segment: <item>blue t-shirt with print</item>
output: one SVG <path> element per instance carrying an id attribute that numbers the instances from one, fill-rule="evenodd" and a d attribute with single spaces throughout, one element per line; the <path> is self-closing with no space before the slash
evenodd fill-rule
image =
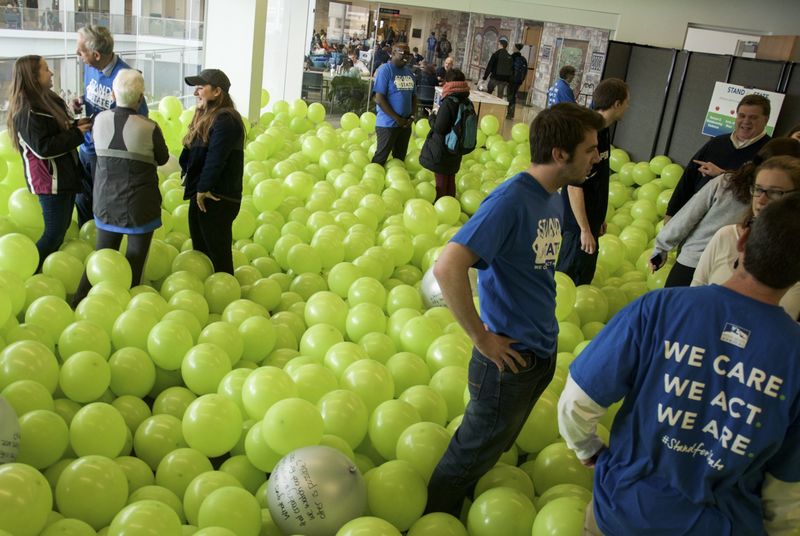
<path id="1" fill-rule="evenodd" d="M 85 107 L 85 113 L 87 117 L 91 117 L 103 111 L 113 108 L 115 104 L 112 93 L 112 84 L 119 71 L 132 68 L 118 56 L 114 56 L 113 67 L 100 70 L 88 65 L 85 66 L 84 75 L 84 83 L 85 91 L 83 99 Z M 89 155 L 95 155 L 94 143 L 91 131 L 84 133 L 84 143 L 79 149 Z M 145 99 L 143 99 L 138 111 L 142 115 L 147 116 L 149 112 Z"/>
<path id="2" fill-rule="evenodd" d="M 530 174 L 522 172 L 502 183 L 485 198 L 478 210 L 453 237 L 452 241 L 467 247 L 481 258 L 474 266 L 479 269 L 479 293 L 481 318 L 491 331 L 502 334 L 518 341 L 520 348 L 534 351 L 539 357 L 548 358 L 555 352 L 558 329 L 555 313 L 555 295 L 554 268 L 561 240 L 561 226 L 563 207 L 558 193 L 548 193 Z"/>
<path id="3" fill-rule="evenodd" d="M 382 93 L 387 99 L 389 104 L 396 114 L 402 117 L 409 117 L 412 113 L 412 99 L 415 88 L 413 71 L 406 66 L 398 68 L 390 61 L 378 68 L 373 89 L 375 93 Z M 398 127 L 394 119 L 383 111 L 379 105 L 376 108 L 377 120 L 376 127 Z"/>
<path id="4" fill-rule="evenodd" d="M 576 102 L 573 90 L 569 84 L 563 79 L 559 79 L 548 91 L 548 97 L 547 106 L 548 108 L 560 103 L 572 103 Z"/>
<path id="5" fill-rule="evenodd" d="M 612 426 L 609 449 L 601 454 L 595 467 L 594 502 L 598 526 L 605 534 L 692 535 L 764 535 L 761 491 L 765 472 L 785 482 L 800 482 L 800 326 L 778 306 L 767 305 L 720 286 L 666 289 L 647 294 L 618 313 L 571 365 L 570 375 L 586 394 L 603 407 L 625 398 Z"/>

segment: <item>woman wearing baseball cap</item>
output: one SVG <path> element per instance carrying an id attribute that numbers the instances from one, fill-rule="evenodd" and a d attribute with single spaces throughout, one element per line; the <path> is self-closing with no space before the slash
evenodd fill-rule
<path id="1" fill-rule="evenodd" d="M 241 116 L 237 111 L 229 94 L 230 81 L 223 71 L 215 69 L 205 69 L 196 76 L 185 77 L 186 85 L 195 86 L 196 111 L 184 140 L 184 148 L 179 159 L 185 186 L 184 199 L 191 199 L 188 219 L 193 248 L 206 254 L 212 261 L 215 271 L 233 274 L 232 245 L 232 223 L 239 211 L 241 202 L 245 131 Z"/>

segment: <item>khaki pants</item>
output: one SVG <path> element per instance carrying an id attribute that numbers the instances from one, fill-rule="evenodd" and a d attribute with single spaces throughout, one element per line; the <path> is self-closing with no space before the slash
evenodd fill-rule
<path id="1" fill-rule="evenodd" d="M 584 526 L 584 536 L 603 536 L 603 534 L 598 527 L 596 521 L 594 514 L 593 505 L 593 500 L 587 505 Z"/>

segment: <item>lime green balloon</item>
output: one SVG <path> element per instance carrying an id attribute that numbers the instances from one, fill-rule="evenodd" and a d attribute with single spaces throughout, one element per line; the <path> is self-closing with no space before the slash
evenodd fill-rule
<path id="1" fill-rule="evenodd" d="M 261 316 L 253 316 L 240 323 L 238 329 L 243 345 L 242 358 L 251 361 L 258 363 L 262 362 L 272 351 L 275 345 L 277 335 L 273 324 L 268 318 Z"/>
<path id="2" fill-rule="evenodd" d="M 559 434 L 558 430 L 557 411 L 558 397 L 546 390 L 536 403 L 527 418 L 515 442 L 523 452 L 537 453 L 556 440 Z"/>
<path id="3" fill-rule="evenodd" d="M 227 473 L 219 471 L 207 471 L 193 478 L 187 487 L 183 496 L 183 503 L 184 511 L 187 521 L 193 525 L 197 525 L 200 506 L 208 495 L 215 490 L 225 487 L 241 487 L 240 482 L 233 476 Z"/>
<path id="4" fill-rule="evenodd" d="M 148 394 L 153 387 L 156 377 L 155 367 L 149 355 L 139 348 L 128 347 L 116 351 L 109 359 L 108 363 L 110 368 L 110 388 L 117 396 L 130 395 L 142 398 Z"/>
<path id="5" fill-rule="evenodd" d="M 151 313 L 146 310 L 140 309 L 131 309 L 120 314 L 114 322 L 111 335 L 113 347 L 117 349 L 131 346 L 145 350 L 148 350 L 148 336 L 152 328 L 157 324 L 157 320 Z"/>
<path id="6" fill-rule="evenodd" d="M 204 282 L 205 290 L 205 296 L 211 313 L 221 314 L 227 305 L 241 297 L 241 288 L 239 282 L 233 275 L 221 272 L 210 275 Z"/>
<path id="7" fill-rule="evenodd" d="M 348 112 L 341 116 L 340 123 L 341 127 L 345 130 L 351 130 L 360 127 L 360 118 L 355 114 L 351 112 Z"/>
<path id="8" fill-rule="evenodd" d="M 403 213 L 403 225 L 414 235 L 419 235 L 433 232 L 438 222 L 438 217 L 435 209 L 430 202 L 420 199 L 413 199 L 406 204 Z"/>
<path id="9" fill-rule="evenodd" d="M 523 143 L 528 142 L 529 138 L 529 126 L 523 123 L 516 123 L 511 130 L 511 136 L 513 140 L 519 143 Z"/>
<path id="10" fill-rule="evenodd" d="M 399 436 L 396 445 L 396 456 L 398 460 L 406 461 L 428 482 L 437 464 L 446 450 L 451 438 L 450 433 L 440 424 L 429 422 L 418 422 L 405 428 Z"/>
<path id="11" fill-rule="evenodd" d="M 304 399 L 314 404 L 324 395 L 339 388 L 336 375 L 329 369 L 319 364 L 311 363 L 293 370 L 289 373 L 297 388 L 299 397 Z"/>
<path id="12" fill-rule="evenodd" d="M 516 489 L 505 487 L 499 487 L 488 490 L 476 498 L 469 510 L 467 522 L 467 527 L 470 535 L 479 536 L 485 536 L 501 534 L 512 536 L 530 536 L 536 514 L 536 510 L 531 500 L 523 493 Z"/>
<path id="13" fill-rule="evenodd" d="M 160 99 L 158 106 L 158 110 L 165 119 L 177 119 L 183 111 L 183 107 L 179 99 L 174 96 L 168 96 Z"/>
<path id="14" fill-rule="evenodd" d="M 619 172 L 624 164 L 630 162 L 630 157 L 625 151 L 621 149 L 616 148 L 611 150 L 609 159 L 609 163 L 610 167 L 613 172 Z"/>
<path id="15" fill-rule="evenodd" d="M 607 234 L 600 237 L 598 244 L 598 264 L 604 265 L 610 273 L 614 273 L 621 266 L 626 254 L 626 248 L 623 242 L 616 236 Z"/>
<path id="16" fill-rule="evenodd" d="M 66 290 L 60 280 L 43 274 L 35 274 L 26 280 L 24 285 L 26 296 L 26 308 L 29 308 L 34 301 L 41 297 L 55 297 L 62 300 L 66 300 Z"/>
<path id="17" fill-rule="evenodd" d="M 382 402 L 392 399 L 394 394 L 394 383 L 391 375 L 386 367 L 382 364 L 368 359 L 364 359 L 351 364 L 344 371 L 340 380 L 340 384 L 343 389 L 351 390 L 361 397 L 370 413 Z"/>
<path id="18" fill-rule="evenodd" d="M 62 518 L 47 526 L 40 536 L 94 536 L 98 533 L 88 524 L 78 519 L 70 519 Z"/>
<path id="19" fill-rule="evenodd" d="M 68 465 L 59 476 L 55 491 L 55 497 L 59 512 L 67 517 L 82 520 L 97 530 L 108 525 L 119 511 L 125 506 L 128 496 L 128 484 L 124 472 L 113 460 L 102 456 L 91 455 L 79 458 Z"/>
<path id="20" fill-rule="evenodd" d="M 401 533 L 393 524 L 378 517 L 366 516 L 351 520 L 341 527 L 336 534 L 336 536 L 401 536 Z"/>
<path id="21" fill-rule="evenodd" d="M 13 409 L 17 416 L 23 416 L 28 412 L 35 410 L 54 410 L 54 404 L 52 396 L 44 386 L 33 380 L 19 380 L 11 383 L 2 390 L 0 394 Z"/>
<path id="22" fill-rule="evenodd" d="M 425 316 L 420 316 L 409 320 L 403 327 L 400 333 L 400 345 L 402 350 L 411 352 L 420 355 L 427 355 L 429 348 L 433 342 L 443 335 L 443 331 L 441 325 L 433 319 Z M 454 363 L 447 364 L 456 364 L 464 367 L 466 363 L 461 354 L 457 352 L 447 357 L 454 359 Z M 429 365 L 434 364 L 431 368 L 432 372 L 439 370 L 444 363 L 439 362 L 435 357 L 428 361 Z"/>
<path id="23" fill-rule="evenodd" d="M 648 183 L 656 178 L 656 173 L 654 173 L 650 166 L 649 162 L 640 162 L 635 165 L 632 171 L 632 175 L 634 182 L 640 186 Z"/>
<path id="24" fill-rule="evenodd" d="M 109 364 L 102 355 L 92 351 L 80 351 L 69 357 L 64 363 L 60 371 L 59 380 L 59 385 L 63 393 L 70 399 L 80 403 L 85 403 L 100 398 L 110 385 L 111 373 Z"/>
<path id="25" fill-rule="evenodd" d="M 378 452 L 387 460 L 395 459 L 398 439 L 405 429 L 412 425 L 421 421 L 421 416 L 415 408 L 406 402 L 399 400 L 388 400 L 380 404 L 372 413 L 368 431 L 371 442 Z"/>
<path id="26" fill-rule="evenodd" d="M 584 534 L 584 526 L 586 503 L 576 497 L 563 497 L 548 502 L 538 513 L 533 526 L 532 536 L 580 535 Z"/>
<path id="27" fill-rule="evenodd" d="M 635 219 L 644 219 L 651 222 L 655 222 L 658 218 L 657 210 L 654 202 L 650 200 L 640 199 L 635 202 L 631 207 L 631 216 Z"/>
<path id="28" fill-rule="evenodd" d="M 306 306 L 304 316 L 305 322 L 309 328 L 317 324 L 327 324 L 333 326 L 341 333 L 346 332 L 346 319 L 348 308 L 347 304 L 335 293 L 327 291 L 317 293 L 308 300 Z"/>
<path id="29" fill-rule="evenodd" d="M 9 197 L 7 204 L 8 214 L 12 220 L 21 228 L 30 228 L 39 230 L 43 229 L 44 225 L 41 208 L 36 195 L 31 193 L 25 188 L 20 188 L 13 192 Z"/>
<path id="30" fill-rule="evenodd" d="M 410 463 L 400 460 L 395 460 L 387 462 L 373 470 L 367 480 L 367 492 L 369 511 L 380 518 L 390 522 L 393 526 L 402 531 L 408 530 L 423 514 L 427 498 L 427 490 L 425 481 L 422 477 Z"/>
<path id="31" fill-rule="evenodd" d="M 363 401 L 356 393 L 345 390 L 336 390 L 323 395 L 316 404 L 323 422 L 323 429 L 325 433 L 335 435 L 345 440 L 352 449 L 358 446 L 367 434 L 369 413 Z"/>
<path id="32" fill-rule="evenodd" d="M 78 305 L 75 310 L 75 320 L 85 320 L 90 321 L 99 326 L 110 336 L 112 333 L 114 323 L 119 316 L 123 311 L 123 307 L 115 299 L 110 296 L 100 295 L 90 295 L 83 299 Z"/>
<path id="33" fill-rule="evenodd" d="M 153 415 L 158 415 L 165 414 L 181 419 L 189 405 L 198 397 L 188 389 L 181 386 L 172 386 L 161 391 L 156 397 L 152 406 Z"/>
<path id="34" fill-rule="evenodd" d="M 277 402 L 284 399 L 297 396 L 297 388 L 287 373 L 277 367 L 265 366 L 252 371 L 243 384 L 241 393 L 242 403 L 248 416 L 252 419 L 262 419 L 269 408 Z"/>
<path id="35" fill-rule="evenodd" d="M 495 135 L 499 131 L 500 125 L 499 120 L 495 116 L 487 114 L 480 121 L 480 129 L 486 136 L 490 136 Z"/>
<path id="36" fill-rule="evenodd" d="M 490 489 L 501 487 L 505 487 L 515 489 L 521 492 L 533 502 L 534 496 L 534 488 L 530 477 L 525 471 L 515 466 L 499 463 L 487 472 L 480 478 L 475 487 L 474 496 L 478 497 Z"/>
<path id="37" fill-rule="evenodd" d="M 210 493 L 201 504 L 198 514 L 198 524 L 200 528 L 211 527 L 220 527 L 227 528 L 238 536 L 258 536 L 261 528 L 261 510 L 256 498 L 240 487 L 228 486 L 216 490 Z"/>
<path id="38" fill-rule="evenodd" d="M 262 433 L 267 443 L 275 452 L 284 455 L 297 448 L 319 444 L 324 431 L 324 423 L 319 411 L 313 404 L 300 398 L 288 398 L 277 402 L 267 410 L 262 423 Z"/>
<path id="39" fill-rule="evenodd" d="M 120 466 L 125 474 L 129 484 L 129 491 L 132 493 L 138 489 L 147 486 L 154 485 L 154 477 L 153 472 L 145 462 L 133 456 L 125 456 L 114 459 L 115 463 Z"/>
<path id="40" fill-rule="evenodd" d="M 321 123 L 325 120 L 326 111 L 324 106 L 320 103 L 316 102 L 318 103 L 313 103 L 308 106 L 307 116 L 309 120 L 316 124 Z"/>
<path id="41" fill-rule="evenodd" d="M 467 536 L 468 534 L 466 529 L 460 521 L 452 515 L 440 512 L 435 512 L 423 516 L 413 524 L 407 533 L 407 536 Z"/>
<path id="42" fill-rule="evenodd" d="M 186 354 L 193 345 L 193 338 L 188 328 L 181 324 L 171 321 L 162 321 L 152 326 L 147 335 L 146 342 L 146 348 L 153 361 L 158 367 L 169 371 L 179 369 Z M 128 313 L 133 311 L 127 311 L 117 320 L 117 324 Z M 115 333 L 118 327 L 115 323 Z M 138 344 L 134 345 L 141 348 Z"/>
<path id="43" fill-rule="evenodd" d="M 183 435 L 188 445 L 209 457 L 219 456 L 228 452 L 234 447 L 240 438 L 242 426 L 242 417 L 239 408 L 233 401 L 219 394 L 206 394 L 193 401 L 187 409 L 182 420 L 182 427 Z"/>
<path id="44" fill-rule="evenodd" d="M 467 384 L 467 369 L 462 367 L 450 366 L 441 369 L 433 375 L 429 385 L 443 397 L 447 403 L 448 413 L 448 419 L 451 420 L 457 416 L 463 414 L 465 403 L 463 398 L 463 394 Z"/>
<path id="45" fill-rule="evenodd" d="M 63 419 L 53 411 L 41 410 L 36 410 L 25 413 L 19 417 L 20 438 L 19 450 L 15 462 L 24 463 L 41 470 L 60 460 L 69 445 L 69 430 Z"/>
<path id="46" fill-rule="evenodd" d="M 605 322 L 608 316 L 608 304 L 604 294 L 596 287 L 589 285 L 582 285 L 576 288 L 575 310 L 578 314 L 582 323 L 597 322 Z"/>
<path id="47" fill-rule="evenodd" d="M 670 189 L 675 188 L 680 179 L 683 174 L 683 168 L 679 164 L 671 163 L 662 168 L 660 175 L 664 187 Z"/>
<path id="48" fill-rule="evenodd" d="M 395 389 L 395 396 L 398 397 L 407 389 L 413 386 L 420 385 L 427 385 L 430 379 L 430 370 L 424 360 L 415 354 L 408 352 L 401 352 L 393 355 L 385 362 L 386 366 L 393 378 Z"/>
<path id="49" fill-rule="evenodd" d="M 187 271 L 197 276 L 202 282 L 214 272 L 213 265 L 208 257 L 204 254 L 196 250 L 188 250 L 178 254 L 172 262 L 171 269 L 173 273 L 181 271 Z"/>
<path id="50" fill-rule="evenodd" d="M 533 481 L 537 494 L 540 495 L 555 485 L 568 483 L 580 485 L 588 490 L 592 490 L 593 470 L 582 465 L 573 452 L 564 443 L 558 442 L 550 445 L 541 451 L 536 458 L 533 469 Z"/>
<path id="51" fill-rule="evenodd" d="M 130 288 L 132 281 L 132 274 L 130 266 L 127 260 L 123 254 L 116 250 L 110 249 L 102 249 L 92 254 L 87 258 L 86 265 L 86 275 L 90 282 L 95 285 L 103 281 L 109 281 L 120 285 L 126 288 Z"/>
<path id="52" fill-rule="evenodd" d="M 58 340 L 63 330 L 74 321 L 74 313 L 68 304 L 61 298 L 54 296 L 42 296 L 31 303 L 25 313 L 25 322 L 35 324 L 43 327 L 54 340 Z"/>
<path id="53" fill-rule="evenodd" d="M 42 531 L 53 508 L 53 498 L 50 486 L 44 476 L 31 466 L 21 463 L 7 463 L 0 466 L 0 488 L 3 492 L 0 496 L 0 529 L 14 536 L 36 536 Z"/>
<path id="54" fill-rule="evenodd" d="M 193 533 L 194 536 L 237 536 L 236 533 L 229 529 L 222 527 L 208 527 L 199 530 Z"/>
<path id="55" fill-rule="evenodd" d="M 158 464 L 164 456 L 173 450 L 187 446 L 183 437 L 181 420 L 172 415 L 160 414 L 147 418 L 137 429 L 134 435 L 134 450 L 137 456 L 148 464 L 154 471 Z"/>
<path id="56" fill-rule="evenodd" d="M 109 335 L 105 332 L 101 326 L 93 322 L 85 320 L 77 320 L 65 328 L 60 335 L 58 342 L 58 346 L 60 357 L 64 360 L 78 352 L 88 350 L 95 352 L 107 359 L 111 352 L 111 341 Z"/>
<path id="57" fill-rule="evenodd" d="M 64 285 L 67 294 L 74 294 L 78 287 L 84 268 L 83 263 L 78 259 L 66 252 L 62 251 L 57 251 L 50 254 L 45 260 L 42 267 L 42 273 L 49 276 L 59 279 Z"/>
<path id="58" fill-rule="evenodd" d="M 546 504 L 556 499 L 567 497 L 577 499 L 586 506 L 592 499 L 592 493 L 583 487 L 575 484 L 560 484 L 550 488 L 539 497 L 537 501 L 537 508 L 541 511 Z"/>
<path id="59" fill-rule="evenodd" d="M 181 521 L 177 514 L 167 505 L 155 500 L 143 500 L 132 503 L 121 510 L 113 519 L 108 531 L 108 536 L 182 536 Z"/>
<path id="60" fill-rule="evenodd" d="M 346 329 L 348 337 L 354 341 L 359 341 L 366 335 L 373 332 L 384 333 L 387 325 L 387 319 L 383 311 L 379 306 L 372 303 L 361 303 L 352 307 L 347 314 L 346 323 Z"/>
<path id="61" fill-rule="evenodd" d="M 0 354 L 0 389 L 3 389 L 12 383 L 19 380 L 33 380 L 43 385 L 50 393 L 54 393 L 58 383 L 58 362 L 50 349 L 39 341 L 29 340 L 22 340 L 8 345 Z"/>
<path id="62" fill-rule="evenodd" d="M 120 412 L 112 405 L 100 402 L 95 402 L 82 407 L 75 415 L 70 424 L 70 440 L 72 448 L 78 456 L 98 455 L 113 458 L 120 454 L 125 444 L 128 434 L 127 426 Z"/>
<path id="63" fill-rule="evenodd" d="M 212 343 L 225 350 L 232 365 L 240 360 L 243 350 L 243 341 L 236 326 L 227 322 L 221 321 L 211 323 L 205 327 L 198 338 L 198 343 Z"/>
<path id="64" fill-rule="evenodd" d="M 360 127 L 369 133 L 375 132 L 377 116 L 372 112 L 363 112 L 360 117 Z"/>
<path id="65" fill-rule="evenodd" d="M 162 486 L 172 492 L 179 498 L 183 498 L 187 488 L 194 478 L 214 469 L 206 456 L 196 450 L 189 448 L 181 448 L 168 453 L 160 462 L 155 473 L 155 481 L 158 486 Z"/>
<path id="66" fill-rule="evenodd" d="M 185 355 L 181 364 L 181 375 L 187 387 L 197 395 L 202 395 L 216 392 L 219 384 L 225 375 L 231 371 L 231 362 L 224 349 L 213 343 L 200 343 L 189 350 Z"/>

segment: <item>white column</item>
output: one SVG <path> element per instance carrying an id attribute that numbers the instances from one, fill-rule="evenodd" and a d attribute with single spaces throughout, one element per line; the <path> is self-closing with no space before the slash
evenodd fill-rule
<path id="1" fill-rule="evenodd" d="M 291 101 L 300 97 L 301 93 L 304 58 L 309 48 L 314 20 L 314 11 L 316 0 L 268 0 L 267 18 L 263 87 L 269 91 L 271 103 L 281 99 Z"/>
<path id="2" fill-rule="evenodd" d="M 215 68 L 223 70 L 231 80 L 231 94 L 240 113 L 254 121 L 258 118 L 260 106 L 260 94 L 264 64 L 265 29 L 267 16 L 267 0 L 237 0 L 233 1 L 213 0 L 206 3 L 208 25 L 205 30 L 204 60 L 202 68 Z"/>

